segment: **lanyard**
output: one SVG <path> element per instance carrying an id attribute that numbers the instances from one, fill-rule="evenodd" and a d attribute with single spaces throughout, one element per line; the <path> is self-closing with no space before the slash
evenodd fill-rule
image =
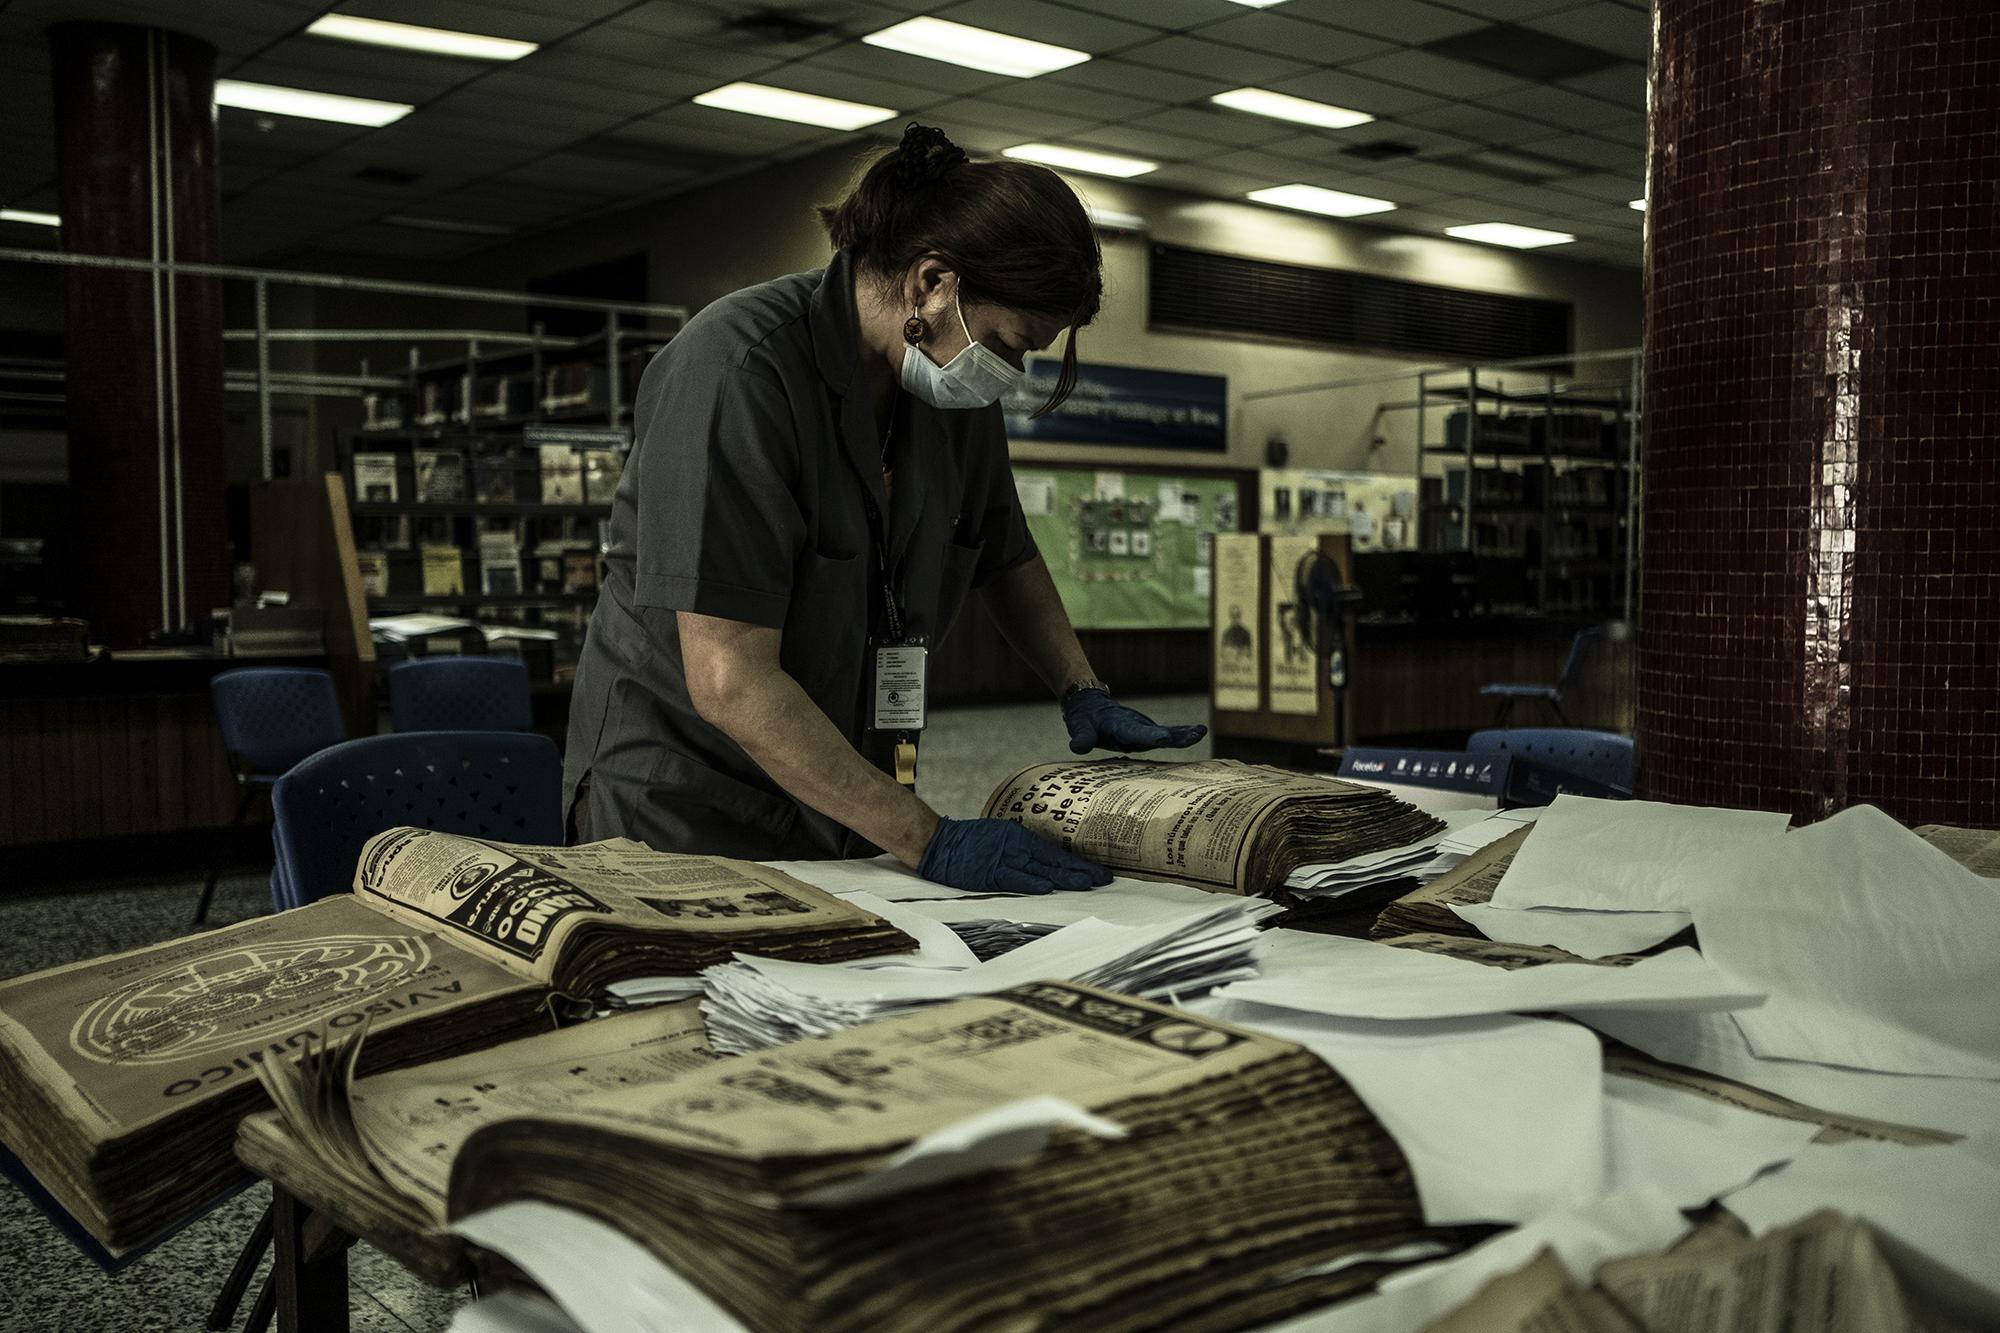
<path id="1" fill-rule="evenodd" d="M 863 477 L 863 499 L 882 582 L 883 600 L 886 623 L 890 639 L 900 643 L 904 638 L 902 613 L 891 576 L 885 529 L 881 513 Z"/>

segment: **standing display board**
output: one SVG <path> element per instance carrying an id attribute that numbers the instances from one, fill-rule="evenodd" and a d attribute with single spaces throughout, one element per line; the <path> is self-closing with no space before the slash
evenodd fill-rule
<path id="1" fill-rule="evenodd" d="M 1137 471 L 1038 469 L 1031 465 L 1016 465 L 1015 477 L 1027 521 L 1075 627 L 1082 629 L 1201 629 L 1209 624 L 1215 534 L 1237 531 L 1245 519 L 1236 475 L 1193 476 Z"/>

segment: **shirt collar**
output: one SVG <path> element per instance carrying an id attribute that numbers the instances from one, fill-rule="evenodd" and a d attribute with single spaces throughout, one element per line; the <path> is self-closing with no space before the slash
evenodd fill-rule
<path id="1" fill-rule="evenodd" d="M 811 301 L 810 321 L 817 368 L 830 387 L 844 396 L 849 393 L 859 365 L 859 341 L 858 316 L 854 286 L 855 267 L 848 250 L 837 250 L 824 270 Z"/>

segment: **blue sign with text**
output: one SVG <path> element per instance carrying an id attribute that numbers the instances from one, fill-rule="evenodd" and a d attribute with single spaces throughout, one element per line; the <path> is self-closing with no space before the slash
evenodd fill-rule
<path id="1" fill-rule="evenodd" d="M 1037 357 L 1029 363 L 1025 380 L 1003 399 L 1008 437 L 1013 440 L 1226 452 L 1227 377 L 1079 362 L 1074 392 L 1057 410 L 1037 420 L 1030 416 L 1052 391 L 1061 369 L 1058 358 Z"/>

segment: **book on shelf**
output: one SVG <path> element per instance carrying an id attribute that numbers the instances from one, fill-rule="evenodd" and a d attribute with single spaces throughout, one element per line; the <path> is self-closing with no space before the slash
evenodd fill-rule
<path id="1" fill-rule="evenodd" d="M 354 518 L 354 533 L 357 546 L 382 550 L 408 550 L 412 543 L 412 528 L 408 515 L 361 515 Z"/>
<path id="2" fill-rule="evenodd" d="M 545 412 L 590 406 L 596 383 L 593 366 L 583 361 L 567 361 L 548 367 L 544 374 L 544 392 L 542 403 Z"/>
<path id="3" fill-rule="evenodd" d="M 579 505 L 585 503 L 584 480 L 581 455 L 569 444 L 542 444 L 536 446 L 539 462 L 542 502 L 546 504 Z"/>
<path id="4" fill-rule="evenodd" d="M 390 588 L 390 571 L 387 553 L 380 550 L 364 550 L 357 551 L 357 561 L 363 593 L 369 597 L 380 597 L 388 595 Z"/>
<path id="5" fill-rule="evenodd" d="M 610 505 L 623 474 L 624 460 L 623 450 L 616 448 L 587 448 L 581 451 L 585 499 L 588 504 Z"/>
<path id="6" fill-rule="evenodd" d="M 395 503 L 399 500 L 398 454 L 386 452 L 356 452 L 352 458 L 354 493 L 357 503 Z"/>
<path id="7" fill-rule="evenodd" d="M 413 450 L 413 468 L 415 479 L 415 498 L 418 503 L 449 504 L 463 503 L 467 496 L 466 473 L 466 457 L 463 451 L 455 449 L 420 448 Z"/>
<path id="8" fill-rule="evenodd" d="M 512 530 L 481 533 L 479 537 L 479 556 L 482 593 L 507 595 L 523 592 L 521 549 L 518 538 Z"/>
<path id="9" fill-rule="evenodd" d="M 641 975 L 689 975 L 742 951 L 803 961 L 829 961 L 908 951 L 916 942 L 871 913 L 766 867 L 724 858 L 665 854 L 622 839 L 574 848 L 520 846 L 403 827 L 375 836 L 360 850 L 352 892 L 230 927 L 0 983 L 0 1139 L 80 1228 L 114 1253 L 142 1245 L 219 1201 L 244 1178 L 231 1150 L 238 1119 L 266 1104 L 255 1073 L 261 1062 L 286 1057 L 365 1024 L 370 1032 L 361 1066 L 378 1070 L 456 1053 L 548 1028 L 551 996 L 591 1000 L 613 981 Z"/>
<path id="10" fill-rule="evenodd" d="M 433 381 L 424 383 L 419 388 L 420 407 L 414 423 L 420 427 L 434 427 L 446 424 L 445 387 Z"/>
<path id="11" fill-rule="evenodd" d="M 1065 981 L 1036 981 L 727 1060 L 714 1057 L 689 1006 L 607 1020 L 414 1072 L 352 1079 L 344 1048 L 264 1068 L 279 1109 L 242 1124 L 238 1153 L 279 1177 L 309 1177 L 375 1226 L 444 1239 L 443 1224 L 513 1200 L 533 1198 L 607 1217 L 750 1327 L 850 1333 L 886 1328 L 1031 1326 L 1053 1309 L 1073 1328 L 1249 1327 L 1372 1285 L 1381 1270 L 1366 1257 L 1445 1234 L 1426 1227 L 1409 1163 L 1387 1130 L 1341 1075 L 1302 1046 L 1187 1011 Z"/>
<path id="12" fill-rule="evenodd" d="M 473 492 L 476 502 L 483 504 L 510 504 L 517 500 L 515 455 L 512 446 L 487 444 L 474 449 L 472 458 Z"/>
<path id="13" fill-rule="evenodd" d="M 587 593 L 595 590 L 598 585 L 598 555 L 593 551 L 569 551 L 562 558 L 562 592 L 567 593 Z"/>
<path id="14" fill-rule="evenodd" d="M 425 544 L 421 549 L 422 579 L 423 594 L 427 596 L 445 596 L 462 595 L 464 591 L 463 553 L 457 545 Z"/>
<path id="15" fill-rule="evenodd" d="M 1442 822 L 1379 788 L 1229 760 L 1179 762 L 1115 759 L 1033 765 L 1002 782 L 990 796 L 982 815 L 1013 821 L 1081 856 L 1134 876 L 1165 879 L 1226 893 L 1267 896 L 1282 889 L 1293 870 L 1404 846 L 1444 829 Z"/>

